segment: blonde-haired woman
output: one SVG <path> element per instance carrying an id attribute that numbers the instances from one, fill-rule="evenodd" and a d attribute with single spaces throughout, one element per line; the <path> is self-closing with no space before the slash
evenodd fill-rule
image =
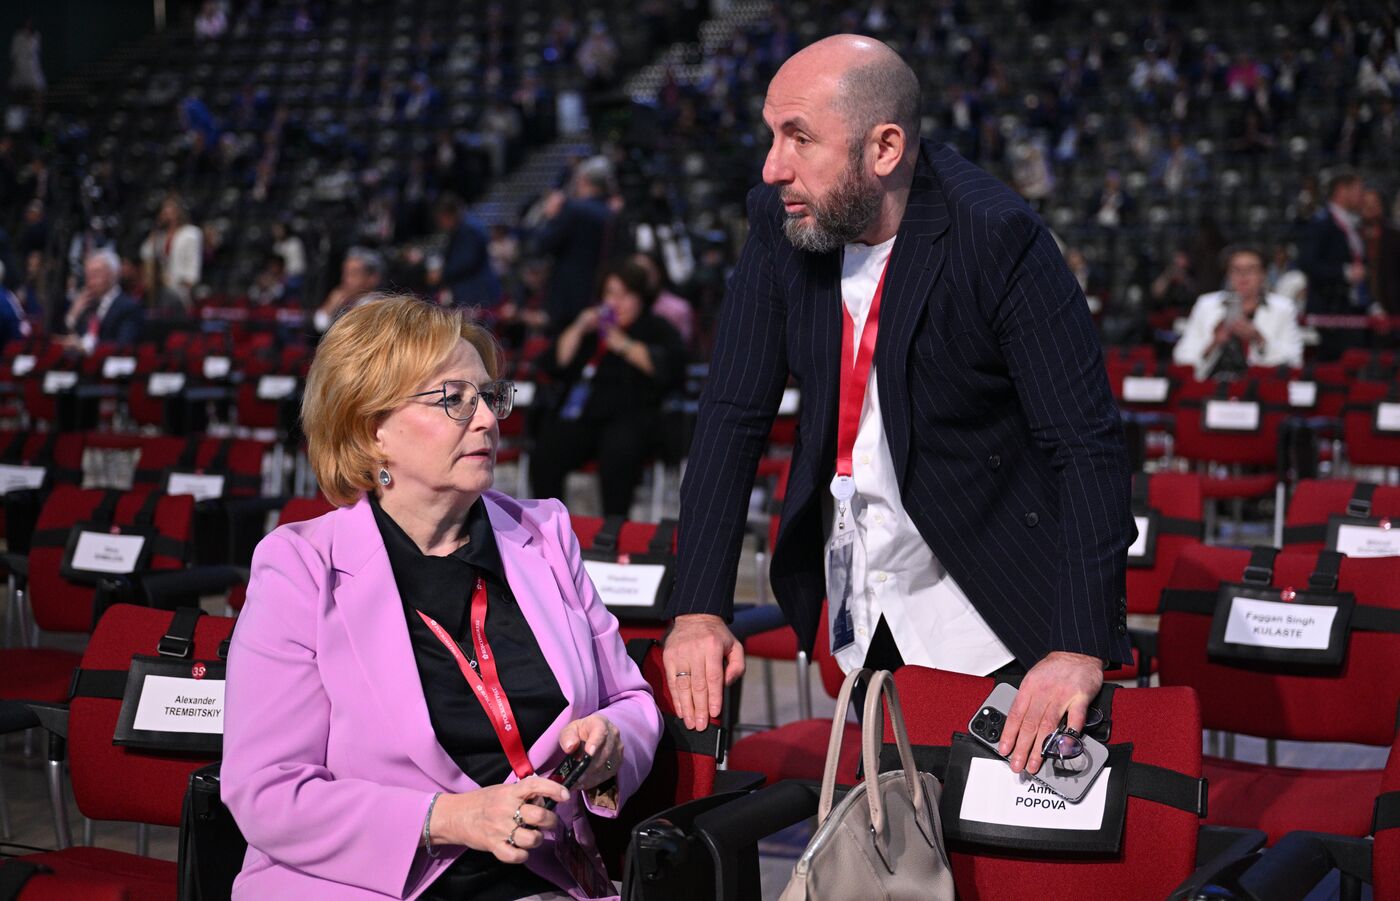
<path id="1" fill-rule="evenodd" d="M 556 502 L 515 500 L 492 491 L 499 419 L 511 413 L 513 388 L 500 377 L 500 353 L 492 336 L 454 311 L 402 296 L 371 300 L 345 313 L 325 334 L 309 374 L 302 411 L 310 458 L 323 492 L 340 508 L 315 520 L 280 527 L 261 542 L 229 658 L 222 794 L 250 844 L 234 897 L 558 899 L 612 896 L 585 813 L 612 817 L 649 772 L 661 724 L 654 701 L 585 573 L 566 511 Z M 578 749 L 593 755 L 585 775 L 572 793 L 543 777 Z"/>

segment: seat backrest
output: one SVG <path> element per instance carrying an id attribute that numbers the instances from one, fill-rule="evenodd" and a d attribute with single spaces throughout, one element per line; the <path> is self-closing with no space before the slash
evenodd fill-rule
<path id="1" fill-rule="evenodd" d="M 1383 746 L 1391 744 L 1396 698 L 1400 698 L 1400 634 L 1359 630 L 1352 631 L 1343 667 L 1334 672 L 1287 671 L 1282 668 L 1244 667 L 1213 661 L 1206 655 L 1212 616 L 1164 608 L 1159 626 L 1158 649 L 1161 684 L 1193 687 L 1199 693 L 1204 727 L 1276 739 L 1352 742 Z M 1248 551 L 1196 546 L 1181 552 L 1166 591 L 1203 592 L 1213 598 L 1222 583 L 1239 583 L 1251 556 Z M 1338 590 L 1355 594 L 1357 604 L 1400 610 L 1400 558 L 1342 559 Z M 1306 588 L 1317 561 L 1317 554 L 1284 552 L 1276 557 L 1272 586 Z"/>
<path id="2" fill-rule="evenodd" d="M 1357 382 L 1350 387 L 1344 418 L 1344 433 L 1348 459 L 1351 463 L 1361 465 L 1400 466 L 1400 433 L 1376 432 L 1374 420 L 1378 404 L 1400 402 L 1397 392 L 1397 383 Z"/>
<path id="3" fill-rule="evenodd" d="M 1126 569 L 1128 610 L 1133 613 L 1148 614 L 1156 612 L 1161 589 L 1165 586 L 1177 558 L 1183 548 L 1201 542 L 1201 535 L 1181 534 L 1190 527 L 1202 528 L 1203 497 L 1200 477 L 1194 474 L 1158 473 L 1150 476 L 1148 488 L 1148 506 L 1161 515 L 1152 566 L 1130 566 Z"/>
<path id="4" fill-rule="evenodd" d="M 1253 432 L 1213 431 L 1205 429 L 1204 420 L 1207 404 L 1220 396 L 1221 383 L 1213 381 L 1190 383 L 1182 386 L 1176 415 L 1174 451 L 1177 456 L 1193 461 L 1207 461 L 1263 467 L 1277 464 L 1279 428 L 1288 412 L 1249 395 L 1258 387 L 1245 379 L 1226 384 L 1223 389 L 1230 400 L 1254 399 L 1260 402 L 1259 429 Z"/>
<path id="5" fill-rule="evenodd" d="M 622 523 L 617 538 L 617 554 L 639 554 L 648 552 L 658 527 L 657 523 L 638 522 L 629 520 Z M 582 549 L 589 550 L 593 548 L 595 538 L 603 530 L 604 518 L 581 516 L 570 514 L 571 524 Z M 675 532 L 673 532 L 671 543 L 671 553 L 675 554 L 676 546 Z"/>
<path id="6" fill-rule="evenodd" d="M 1331 480 L 1300 480 L 1287 509 L 1284 530 L 1284 549 L 1292 551 L 1316 553 L 1324 548 L 1329 518 L 1333 515 L 1346 515 L 1349 500 L 1356 490 L 1357 481 L 1335 479 Z M 1400 486 L 1377 486 L 1371 499 L 1371 516 L 1400 518 Z"/>
<path id="7" fill-rule="evenodd" d="M 719 746 L 718 720 L 712 720 L 709 733 L 692 733 L 678 717 L 676 708 L 667 686 L 660 644 L 654 640 L 638 639 L 628 643 L 628 653 L 637 664 L 652 691 L 663 720 L 663 730 L 650 773 L 614 820 L 592 819 L 599 847 L 611 873 L 621 873 L 620 865 L 633 826 L 656 813 L 692 799 L 705 797 L 713 793 L 718 762 L 717 753 Z"/>
<path id="8" fill-rule="evenodd" d="M 1375 830 L 1372 865 L 1374 897 L 1377 901 L 1397 901 L 1400 897 L 1400 826 Z M 1398 730 L 1392 745 L 1382 777 L 1380 790 L 1382 795 L 1389 795 L 1397 800 L 1386 802 L 1386 806 L 1400 805 L 1400 730 Z"/>
<path id="9" fill-rule="evenodd" d="M 70 706 L 68 749 L 74 798 L 83 814 L 94 819 L 132 821 L 179 827 L 183 800 L 191 772 L 217 759 L 187 754 L 163 754 L 112 744 L 122 701 L 107 698 L 75 697 Z M 81 664 L 83 670 L 128 670 L 133 655 L 154 655 L 172 620 L 171 612 L 118 603 L 103 615 L 90 639 Z M 231 635 L 234 619 L 202 615 L 197 623 L 192 661 L 216 661 L 220 643 Z"/>
<path id="10" fill-rule="evenodd" d="M 1194 871 L 1199 818 L 1192 812 L 1129 796 L 1121 850 L 1115 855 L 1041 857 L 1030 853 L 1015 855 L 953 844 L 949 850 L 958 896 L 964 899 L 1040 898 L 1053 886 L 1080 886 L 1094 898 L 1165 898 Z M 1201 776 L 1200 710 L 1193 691 L 1182 688 L 1123 688 L 1114 693 L 1110 745 L 1132 743 L 1132 761 L 1170 769 L 1196 779 Z M 948 746 L 954 732 L 966 732 L 969 721 L 996 684 L 993 680 L 907 665 L 894 673 L 910 741 L 917 745 Z M 894 741 L 888 715 L 885 719 L 885 741 Z"/>
<path id="11" fill-rule="evenodd" d="M 333 511 L 336 507 L 318 493 L 312 497 L 294 497 L 288 500 L 279 513 L 278 525 L 309 520 Z"/>
<path id="12" fill-rule="evenodd" d="M 30 600 L 36 623 L 42 629 L 54 631 L 86 632 L 91 628 L 95 587 L 70 581 L 61 574 L 61 566 L 72 526 L 89 520 L 110 492 L 99 489 L 85 489 L 64 485 L 54 489 L 41 509 L 28 559 Z M 191 536 L 194 503 L 192 497 L 161 495 L 155 503 L 151 523 L 161 538 L 149 557 L 149 568 L 155 570 L 177 569 L 184 567 Z M 136 523 L 149 494 L 149 488 L 119 494 L 113 517 L 113 525 L 131 525 Z"/>

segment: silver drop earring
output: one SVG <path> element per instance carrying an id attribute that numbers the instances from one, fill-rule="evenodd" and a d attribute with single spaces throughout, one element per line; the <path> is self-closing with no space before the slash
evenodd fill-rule
<path id="1" fill-rule="evenodd" d="M 392 481 L 392 477 L 387 468 L 381 467 L 378 472 L 378 480 L 383 487 L 388 487 Z"/>

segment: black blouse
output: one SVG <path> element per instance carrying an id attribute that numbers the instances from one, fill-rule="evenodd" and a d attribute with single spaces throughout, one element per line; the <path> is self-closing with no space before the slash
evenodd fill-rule
<path id="1" fill-rule="evenodd" d="M 427 556 L 373 498 L 372 505 L 400 594 L 431 723 L 439 743 L 469 778 L 483 786 L 501 784 L 512 769 L 488 717 L 458 668 L 454 658 L 417 614 L 418 609 L 434 619 L 455 638 L 468 659 L 474 658 L 469 612 L 472 592 L 478 575 L 486 580 L 488 604 L 485 635 L 499 663 L 499 675 L 510 702 L 524 746 L 529 749 L 567 706 L 557 681 L 508 585 L 484 502 L 479 500 L 469 511 L 464 526 L 468 541 L 454 553 L 444 556 Z M 421 896 L 426 899 L 469 898 L 484 901 L 509 901 L 558 888 L 522 866 L 501 863 L 491 853 L 468 850 Z"/>
<path id="2" fill-rule="evenodd" d="M 603 353 L 592 382 L 592 389 L 584 409 L 584 419 L 600 420 L 645 411 L 655 413 L 669 393 L 679 386 L 684 377 L 686 358 L 683 339 L 671 324 L 646 310 L 624 331 L 631 340 L 643 342 L 649 350 L 654 374 L 648 375 L 615 352 Z M 551 347 L 540 359 L 549 373 L 564 382 L 575 382 L 597 351 L 599 340 L 597 332 L 589 332 L 580 341 L 573 359 L 563 366 L 558 365 L 555 347 Z"/>

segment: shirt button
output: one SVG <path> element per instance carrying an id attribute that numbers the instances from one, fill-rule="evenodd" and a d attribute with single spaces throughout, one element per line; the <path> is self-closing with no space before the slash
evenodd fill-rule
<path id="1" fill-rule="evenodd" d="M 884 524 L 884 518 L 882 514 L 876 513 L 874 519 L 877 524 Z"/>
<path id="2" fill-rule="evenodd" d="M 880 572 L 877 576 L 877 580 L 882 583 L 886 582 L 888 578 L 888 573 Z"/>
<path id="3" fill-rule="evenodd" d="M 861 464 L 869 466 L 871 461 L 869 454 L 863 454 L 861 457 Z"/>
<path id="4" fill-rule="evenodd" d="M 864 627 L 860 627 L 856 630 L 859 635 L 863 637 L 867 635 L 867 631 Z"/>
<path id="5" fill-rule="evenodd" d="M 1024 516 L 1024 522 L 1027 527 L 1035 527 L 1038 523 L 1039 520 L 1037 512 L 1031 511 L 1033 512 L 1027 512 Z"/>
<path id="6" fill-rule="evenodd" d="M 1117 626 L 1117 632 L 1120 634 L 1126 634 L 1127 628 L 1125 624 L 1120 622 Z"/>

